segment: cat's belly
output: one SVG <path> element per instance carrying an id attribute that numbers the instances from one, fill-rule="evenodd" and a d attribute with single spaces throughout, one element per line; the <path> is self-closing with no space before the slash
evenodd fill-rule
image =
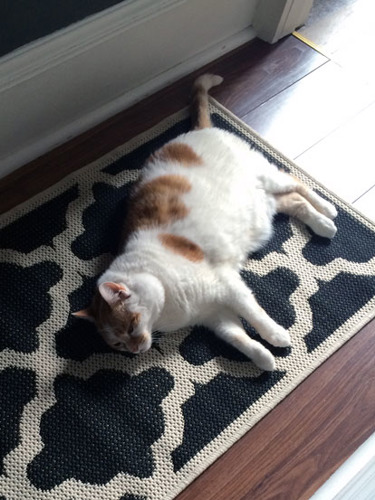
<path id="1" fill-rule="evenodd" d="M 197 244 L 201 247 L 209 261 L 214 264 L 229 263 L 236 267 L 245 260 L 248 254 L 258 250 L 272 237 L 272 221 L 275 210 L 275 200 L 269 196 L 263 191 L 245 182 L 234 185 L 229 182 L 227 190 L 213 190 L 209 194 L 202 183 L 194 188 L 194 192 L 186 197 L 186 202 L 190 212 L 186 219 L 177 223 L 177 231 Z"/>
<path id="2" fill-rule="evenodd" d="M 208 129 L 203 131 L 191 132 L 175 140 L 186 143 L 200 159 L 198 163 L 187 167 L 177 162 L 155 164 L 145 173 L 150 179 L 162 175 L 180 176 L 184 178 L 186 188 L 179 198 L 184 208 L 184 214 L 168 226 L 170 232 L 185 237 L 200 247 L 209 261 L 214 264 L 228 263 L 236 266 L 242 262 L 250 252 L 256 251 L 266 243 L 272 234 L 272 220 L 275 209 L 275 200 L 266 193 L 260 180 L 259 174 L 266 160 L 253 150 L 239 138 L 218 129 Z"/>

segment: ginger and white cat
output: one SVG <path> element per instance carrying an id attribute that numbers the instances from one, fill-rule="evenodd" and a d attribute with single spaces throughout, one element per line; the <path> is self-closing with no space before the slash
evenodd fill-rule
<path id="1" fill-rule="evenodd" d="M 326 201 L 286 173 L 279 170 L 237 136 L 211 126 L 208 105 L 208 90 L 222 81 L 222 77 L 206 74 L 196 80 L 193 90 L 193 110 L 195 118 L 195 129 L 174 139 L 153 154 L 147 162 L 132 197 L 127 225 L 127 238 L 122 251 L 98 280 L 98 287 L 91 306 L 74 315 L 94 320 L 105 341 L 114 349 L 142 353 L 151 348 L 153 331 L 171 332 L 190 325 L 201 324 L 214 331 L 216 335 L 242 352 L 263 370 L 275 370 L 275 360 L 270 351 L 247 335 L 243 328 L 240 316 L 252 325 L 263 339 L 275 346 L 287 347 L 291 343 L 289 333 L 272 319 L 258 304 L 251 291 L 241 279 L 239 272 L 249 253 L 259 250 L 272 236 L 272 219 L 277 212 L 295 216 L 306 224 L 318 235 L 329 238 L 335 236 L 336 228 L 332 220 L 337 213 L 333 205 Z"/>

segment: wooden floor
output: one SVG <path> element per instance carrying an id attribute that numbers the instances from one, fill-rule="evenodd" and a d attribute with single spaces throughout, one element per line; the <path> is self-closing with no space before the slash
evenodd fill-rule
<path id="1" fill-rule="evenodd" d="M 258 40 L 252 42 L 202 69 L 215 72 L 225 77 L 225 82 L 214 90 L 213 96 L 319 180 L 375 221 L 375 172 L 372 150 L 375 116 L 375 71 L 373 61 L 374 33 L 371 25 L 373 7 L 368 0 L 336 0 L 329 2 L 318 0 L 306 26 L 299 31 L 301 37 L 305 37 L 320 45 L 317 51 L 302 39 L 290 36 L 271 46 Z M 255 499 L 306 500 L 375 429 L 375 324 L 374 320 L 327 361 L 182 493 L 177 500 L 234 500 Z M 195 73 L 10 175 L 0 182 L 0 211 L 5 211 L 158 122 L 164 117 L 186 105 Z"/>

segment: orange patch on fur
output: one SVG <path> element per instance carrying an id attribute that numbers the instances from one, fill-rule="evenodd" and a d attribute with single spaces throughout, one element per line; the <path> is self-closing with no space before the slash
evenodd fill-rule
<path id="1" fill-rule="evenodd" d="M 302 215 L 302 213 L 306 212 L 309 202 L 299 193 L 294 191 L 294 192 L 276 195 L 277 205 L 277 211 L 283 213 L 297 217 L 297 218 Z"/>
<path id="2" fill-rule="evenodd" d="M 192 122 L 197 125 L 193 129 L 197 130 L 211 127 L 212 125 L 209 112 L 207 98 L 207 93 L 205 89 L 200 86 L 196 87 L 192 98 L 191 111 L 192 118 Z"/>
<path id="3" fill-rule="evenodd" d="M 141 183 L 136 190 L 131 201 L 126 230 L 127 234 L 139 229 L 162 226 L 170 222 L 184 218 L 188 215 L 189 210 L 181 199 L 181 195 L 190 191 L 191 187 L 190 183 L 185 177 L 178 175 L 163 175 L 145 183 Z"/>
<path id="4" fill-rule="evenodd" d="M 158 160 L 170 162 L 176 162 L 181 164 L 184 166 L 193 166 L 202 165 L 203 161 L 201 157 L 193 150 L 193 148 L 186 144 L 177 142 L 166 144 L 166 145 L 157 151 L 151 156 L 151 160 Z"/>
<path id="5" fill-rule="evenodd" d="M 89 309 L 90 314 L 93 318 L 99 331 L 103 334 L 106 325 L 111 326 L 115 332 L 126 333 L 132 325 L 134 327 L 139 324 L 140 318 L 140 314 L 131 312 L 124 306 L 121 303 L 117 306 L 111 307 L 102 297 L 99 291 L 97 289 L 96 291 Z"/>
<path id="6" fill-rule="evenodd" d="M 202 249 L 197 245 L 188 239 L 182 236 L 172 235 L 173 234 L 161 233 L 158 237 L 162 244 L 170 250 L 179 255 L 180 255 L 193 262 L 198 262 L 204 260 L 204 254 Z"/>

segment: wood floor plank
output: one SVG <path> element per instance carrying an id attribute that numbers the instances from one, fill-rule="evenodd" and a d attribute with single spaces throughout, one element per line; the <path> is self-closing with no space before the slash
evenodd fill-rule
<path id="1" fill-rule="evenodd" d="M 273 46 L 258 40 L 245 52 L 241 56 L 241 60 L 228 59 L 225 68 L 214 64 L 211 70 L 219 73 L 224 77 L 225 85 L 215 88 L 212 94 L 218 100 L 240 118 L 278 94 L 328 61 L 328 59 L 290 35 Z"/>

